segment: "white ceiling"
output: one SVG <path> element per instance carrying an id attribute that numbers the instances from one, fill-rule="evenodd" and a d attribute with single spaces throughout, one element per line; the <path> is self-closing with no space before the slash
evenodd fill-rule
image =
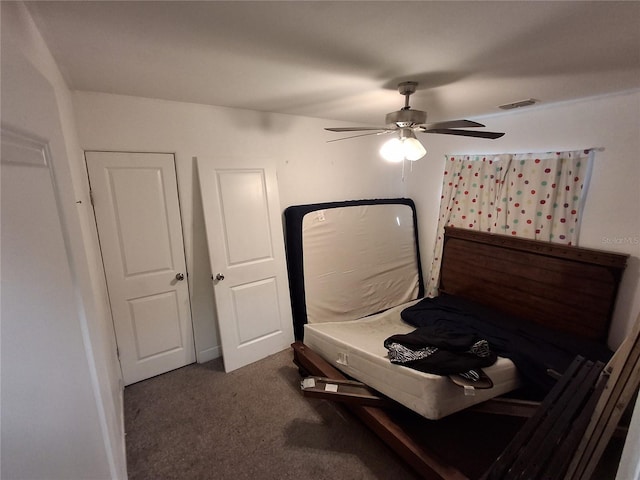
<path id="1" fill-rule="evenodd" d="M 404 99 L 396 91 L 398 81 L 419 80 L 419 90 L 412 98 L 411 107 L 429 111 L 429 121 L 477 117 L 499 112 L 498 105 L 531 98 L 550 103 L 640 88 L 640 2 L 522 1 L 408 1 L 287 1 L 198 1 L 125 1 L 47 1 L 26 3 L 71 88 L 334 119 L 367 124 L 382 124 L 386 113 L 402 108 Z"/>

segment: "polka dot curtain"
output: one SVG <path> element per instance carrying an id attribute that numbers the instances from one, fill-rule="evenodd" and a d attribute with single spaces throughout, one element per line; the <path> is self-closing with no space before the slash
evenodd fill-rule
<path id="1" fill-rule="evenodd" d="M 450 226 L 572 245 L 577 245 L 580 220 L 580 215 L 594 151 L 571 151 L 540 154 L 511 154 L 468 156 L 447 156 L 444 175 L 437 237 L 432 265 L 427 287 L 427 296 L 437 295 L 444 230 L 444 226 Z"/>

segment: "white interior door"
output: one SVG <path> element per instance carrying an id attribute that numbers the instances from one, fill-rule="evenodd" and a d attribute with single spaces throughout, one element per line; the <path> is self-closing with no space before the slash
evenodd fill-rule
<path id="1" fill-rule="evenodd" d="M 86 157 L 113 319 L 125 384 L 130 384 L 194 362 L 195 355 L 182 231 L 177 190 L 174 158 L 172 154 L 101 152 L 86 152 Z"/>
<path id="2" fill-rule="evenodd" d="M 293 340 L 293 332 L 280 209 L 275 168 L 261 163 L 254 167 L 238 165 L 238 160 L 212 159 L 198 158 L 198 167 L 216 303 L 225 370 L 228 372 L 287 348 Z"/>

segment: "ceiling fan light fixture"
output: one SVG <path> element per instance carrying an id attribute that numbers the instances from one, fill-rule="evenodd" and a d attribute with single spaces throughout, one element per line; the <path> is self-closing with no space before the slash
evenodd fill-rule
<path id="1" fill-rule="evenodd" d="M 418 160 L 426 155 L 426 150 L 422 144 L 415 138 L 406 138 L 403 143 L 404 156 L 407 160 L 414 161 Z"/>
<path id="2" fill-rule="evenodd" d="M 423 157 L 426 153 L 424 146 L 417 140 L 415 133 L 441 134 L 490 139 L 496 139 L 502 137 L 505 133 L 462 129 L 467 128 L 484 127 L 484 125 L 474 121 L 466 120 L 456 120 L 442 121 L 426 124 L 427 112 L 412 109 L 409 105 L 409 98 L 416 90 L 418 83 L 410 81 L 399 83 L 398 88 L 399 93 L 405 96 L 405 106 L 399 110 L 386 115 L 386 126 L 374 127 L 370 126 L 325 128 L 325 130 L 336 132 L 367 132 L 327 141 L 331 142 L 370 135 L 378 135 L 398 132 L 398 136 L 385 143 L 380 150 L 381 156 L 389 162 L 400 162 L 406 160 L 415 161 Z M 519 106 L 532 100 L 516 102 L 515 106 Z"/>
<path id="3" fill-rule="evenodd" d="M 399 138 L 395 137 L 386 142 L 380 149 L 380 153 L 383 158 L 390 162 L 397 163 L 404 160 L 415 161 L 421 158 L 426 154 L 426 150 L 422 144 L 417 139 L 412 129 L 401 129 L 399 132 Z"/>
<path id="4" fill-rule="evenodd" d="M 404 161 L 404 154 L 402 142 L 400 138 L 394 137 L 383 144 L 380 150 L 380 155 L 387 161 L 393 163 L 398 163 Z"/>

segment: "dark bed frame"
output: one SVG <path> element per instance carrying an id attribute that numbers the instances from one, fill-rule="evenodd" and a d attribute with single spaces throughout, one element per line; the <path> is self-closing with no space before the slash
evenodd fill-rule
<path id="1" fill-rule="evenodd" d="M 608 252 L 447 227 L 445 233 L 440 282 L 440 292 L 457 295 L 515 316 L 538 323 L 550 329 L 569 333 L 606 343 L 607 337 L 619 284 L 627 261 L 627 256 Z M 395 410 L 348 403 L 345 406 L 425 478 L 466 479 L 465 474 L 428 448 L 411 433 L 416 427 L 408 428 L 395 414 Z M 305 373 L 335 379 L 345 379 L 344 375 L 301 342 L 293 343 L 294 363 Z M 504 399 L 496 399 L 497 407 L 487 407 L 484 412 L 511 414 L 520 412 L 518 404 Z M 425 430 L 434 424 L 425 420 Z"/>

